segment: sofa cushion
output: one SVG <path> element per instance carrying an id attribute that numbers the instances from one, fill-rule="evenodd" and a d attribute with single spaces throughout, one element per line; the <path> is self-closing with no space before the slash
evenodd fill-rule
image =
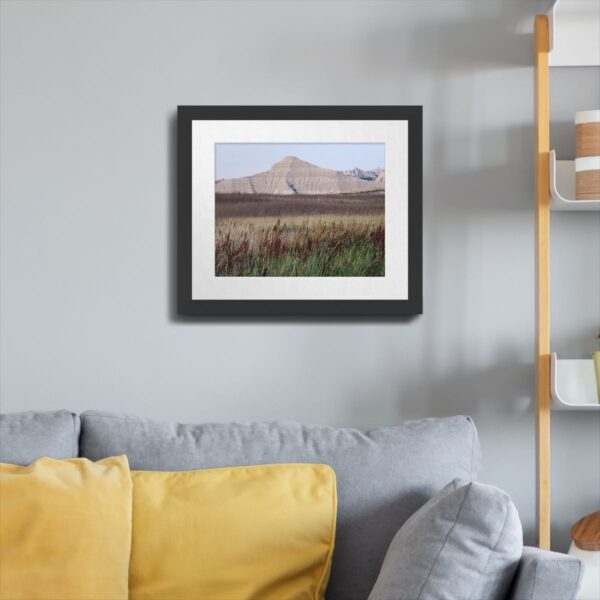
<path id="1" fill-rule="evenodd" d="M 27 465 L 41 457 L 49 457 L 59 459 L 78 457 L 78 444 L 80 424 L 79 416 L 65 410 L 48 412 L 39 412 L 33 411 L 0 415 L 0 462 L 22 465 Z"/>
<path id="2" fill-rule="evenodd" d="M 129 600 L 233 600 L 322 599 L 329 574 L 335 531 L 336 509 L 336 485 L 334 471 L 326 465 L 278 464 L 175 472 L 133 471 L 133 539 L 130 569 Z"/>
<path id="3" fill-rule="evenodd" d="M 454 480 L 412 516 L 400 529 L 391 543 L 375 586 L 368 600 L 505 600 L 522 553 L 523 547 L 522 529 L 517 511 L 509 495 L 496 487 L 479 483 Z"/>
<path id="4" fill-rule="evenodd" d="M 584 566 L 581 560 L 573 556 L 532 547 L 524 547 L 522 557 L 513 584 L 511 592 L 507 599 L 512 600 L 577 600 L 584 573 Z M 588 598 L 594 598 L 591 594 Z"/>
<path id="5" fill-rule="evenodd" d="M 129 457 L 131 468 L 141 470 L 181 470 L 243 465 L 304 462 L 328 464 L 335 470 L 338 487 L 338 515 L 335 548 L 327 597 L 334 600 L 364 600 L 371 590 L 390 542 L 401 525 L 452 478 L 475 479 L 478 475 L 480 458 L 478 436 L 472 420 L 467 417 L 419 420 L 363 433 L 357 430 L 289 423 L 217 424 L 186 425 L 157 422 L 140 418 L 93 411 L 82 414 L 81 455 L 93 460 L 122 453 Z"/>

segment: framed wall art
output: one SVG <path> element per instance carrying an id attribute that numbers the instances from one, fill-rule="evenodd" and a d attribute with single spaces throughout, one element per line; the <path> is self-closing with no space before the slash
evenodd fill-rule
<path id="1" fill-rule="evenodd" d="M 225 316 L 398 316 L 422 313 L 422 108 L 417 106 L 179 106 L 178 113 L 178 313 L 186 315 Z"/>

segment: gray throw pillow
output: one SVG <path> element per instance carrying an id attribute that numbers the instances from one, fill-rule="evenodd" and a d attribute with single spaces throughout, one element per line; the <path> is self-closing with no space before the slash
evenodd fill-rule
<path id="1" fill-rule="evenodd" d="M 517 511 L 509 495 L 496 487 L 479 483 L 454 480 L 408 519 L 392 540 L 375 585 L 368 600 L 504 600 L 507 594 L 522 554 L 523 544 L 522 529 Z"/>

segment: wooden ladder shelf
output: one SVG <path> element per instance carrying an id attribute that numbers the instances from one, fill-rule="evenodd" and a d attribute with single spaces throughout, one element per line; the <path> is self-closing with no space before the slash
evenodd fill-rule
<path id="1" fill-rule="evenodd" d="M 538 15 L 535 19 L 534 35 L 535 41 L 535 134 L 536 138 L 535 149 L 536 243 L 536 422 L 537 488 L 538 546 L 544 549 L 550 549 L 550 350 L 549 295 L 549 245 L 550 211 L 549 180 L 549 30 L 548 16 Z"/>
<path id="2" fill-rule="evenodd" d="M 600 199 L 576 200 L 574 188 L 574 162 L 558 160 L 554 151 L 550 152 L 550 112 L 549 75 L 551 66 L 600 66 L 600 9 L 597 4 L 578 0 L 556 0 L 549 14 L 536 16 L 534 26 L 535 128 L 535 187 L 536 243 L 536 418 L 537 498 L 536 502 L 539 548 L 550 549 L 551 510 L 550 501 L 550 454 L 551 446 L 550 431 L 551 407 L 561 410 L 583 410 L 600 412 L 591 360 L 559 360 L 555 354 L 551 354 L 550 335 L 550 211 L 600 211 Z"/>

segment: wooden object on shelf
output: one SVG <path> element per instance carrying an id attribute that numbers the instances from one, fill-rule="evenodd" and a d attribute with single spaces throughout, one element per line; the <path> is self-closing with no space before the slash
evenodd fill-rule
<path id="1" fill-rule="evenodd" d="M 576 170 L 576 200 L 593 200 L 600 197 L 600 157 L 592 157 L 597 159 L 597 163 L 596 168 L 581 170 Z"/>
<path id="2" fill-rule="evenodd" d="M 600 198 L 600 110 L 577 111 L 575 118 L 576 136 L 576 157 L 575 161 L 576 179 L 576 200 L 592 200 Z"/>
<path id="3" fill-rule="evenodd" d="M 576 124 L 576 157 L 583 157 L 600 156 L 600 120 L 595 122 L 584 123 Z"/>
<path id="4" fill-rule="evenodd" d="M 537 471 L 537 498 L 538 546 L 544 549 L 550 549 L 550 345 L 549 322 L 549 229 L 550 223 L 549 192 L 549 66 L 548 62 L 549 46 L 549 28 L 548 17 L 537 14 L 534 25 L 535 79 L 535 159 L 536 245 L 536 439 Z"/>
<path id="5" fill-rule="evenodd" d="M 576 142 L 576 158 L 587 157 L 600 156 L 600 110 L 591 110 L 587 111 L 578 111 L 575 116 Z"/>
<path id="6" fill-rule="evenodd" d="M 600 511 L 596 511 L 577 521 L 571 528 L 571 536 L 573 541 L 580 549 L 588 551 L 600 551 Z"/>

